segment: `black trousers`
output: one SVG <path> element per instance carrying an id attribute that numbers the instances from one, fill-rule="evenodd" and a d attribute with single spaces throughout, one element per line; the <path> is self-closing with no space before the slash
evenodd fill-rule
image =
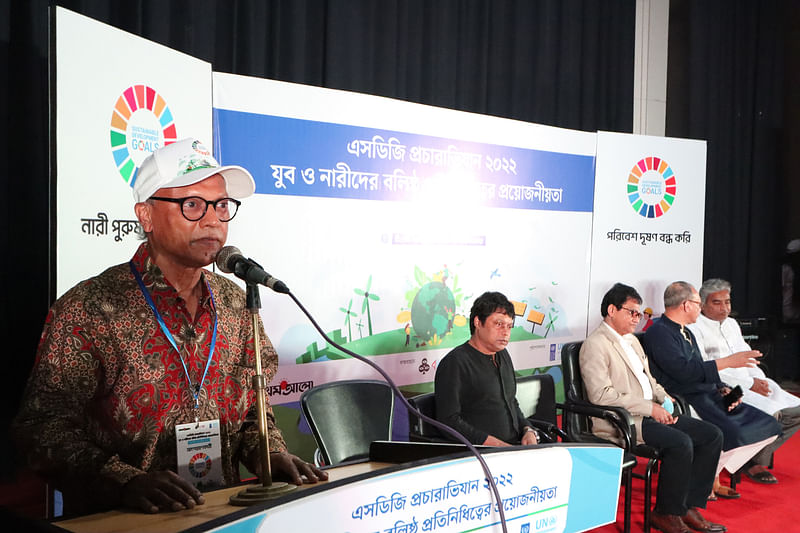
<path id="1" fill-rule="evenodd" d="M 711 492 L 723 443 L 722 432 L 714 425 L 682 414 L 674 425 L 662 424 L 647 416 L 642 422 L 642 436 L 645 443 L 659 450 L 662 456 L 659 474 L 655 511 L 661 514 L 668 514 L 682 516 L 692 507 L 705 508 L 707 499 Z"/>

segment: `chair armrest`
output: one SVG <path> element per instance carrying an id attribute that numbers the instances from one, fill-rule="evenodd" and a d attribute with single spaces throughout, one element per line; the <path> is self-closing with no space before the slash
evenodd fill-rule
<path id="1" fill-rule="evenodd" d="M 689 415 L 691 414 L 690 407 L 687 401 L 682 397 L 678 395 L 670 394 L 671 397 L 675 399 L 675 404 L 677 407 L 678 412 L 673 414 L 682 414 Z"/>
<path id="2" fill-rule="evenodd" d="M 632 452 L 637 442 L 637 438 L 636 429 L 632 418 L 627 410 L 618 406 L 597 405 L 582 401 L 571 400 L 567 403 L 560 407 L 564 409 L 579 414 L 604 419 L 611 423 L 620 431 L 624 442 L 623 448 L 628 452 Z"/>
<path id="3" fill-rule="evenodd" d="M 633 451 L 637 444 L 637 434 L 635 425 L 633 419 L 627 409 L 617 406 L 598 406 L 607 411 L 614 413 L 614 417 L 604 417 L 609 421 L 616 426 L 621 432 L 626 444 L 625 451 Z"/>

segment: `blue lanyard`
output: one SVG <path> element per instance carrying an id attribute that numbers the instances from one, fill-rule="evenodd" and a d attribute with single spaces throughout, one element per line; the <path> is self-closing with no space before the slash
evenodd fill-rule
<path id="1" fill-rule="evenodd" d="M 214 325 L 211 344 L 206 366 L 200 383 L 193 387 L 191 379 L 186 364 L 176 343 L 173 336 L 167 327 L 152 298 L 149 292 L 146 288 L 140 275 L 131 260 L 129 263 L 130 269 L 135 278 L 146 301 L 153 311 L 161 329 L 167 339 L 178 354 L 184 369 L 189 388 L 194 398 L 195 404 L 195 409 L 199 409 L 199 394 L 204 382 L 211 363 L 214 352 L 217 336 L 217 316 L 215 303 L 213 294 L 206 279 L 206 284 L 208 291 L 211 296 L 212 307 L 214 311 Z"/>

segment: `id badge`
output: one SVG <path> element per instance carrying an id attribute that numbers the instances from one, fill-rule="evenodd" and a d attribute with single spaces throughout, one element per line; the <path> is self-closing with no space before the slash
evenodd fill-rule
<path id="1" fill-rule="evenodd" d="M 224 486 L 224 481 L 221 460 L 220 427 L 219 419 L 195 422 L 176 425 L 176 437 L 178 469 L 178 474 L 184 479 L 200 490 L 211 490 Z"/>

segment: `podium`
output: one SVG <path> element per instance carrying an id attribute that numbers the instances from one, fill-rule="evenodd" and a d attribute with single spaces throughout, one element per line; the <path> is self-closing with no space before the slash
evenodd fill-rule
<path id="1" fill-rule="evenodd" d="M 470 453 L 456 450 L 448 455 L 397 464 L 373 461 L 328 469 L 329 481 L 310 485 L 271 501 L 245 508 L 228 505 L 228 497 L 242 488 L 234 487 L 206 493 L 206 504 L 191 510 L 153 515 L 114 511 L 56 522 L 55 527 L 78 533 L 114 531 L 201 532 L 359 531 L 393 533 L 438 532 L 471 530 L 500 531 L 499 514 L 478 461 Z M 498 486 L 509 531 L 550 532 L 580 532 L 615 521 L 621 476 L 622 449 L 608 445 L 576 445 L 554 444 L 484 449 L 482 453 Z M 393 443 L 402 448 L 416 443 Z"/>

